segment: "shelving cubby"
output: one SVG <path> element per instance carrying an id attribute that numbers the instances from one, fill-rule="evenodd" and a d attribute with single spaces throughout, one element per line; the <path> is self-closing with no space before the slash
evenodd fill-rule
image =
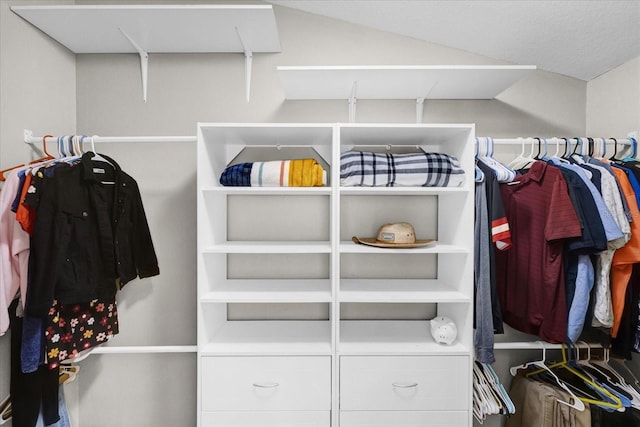
<path id="1" fill-rule="evenodd" d="M 313 342 L 318 353 L 329 354 L 332 347 L 330 316 L 332 300 L 330 218 L 331 204 L 330 163 L 333 140 L 332 126 L 323 125 L 269 125 L 201 124 L 198 129 L 198 242 L 199 300 L 201 327 L 199 342 L 207 353 L 226 352 L 230 347 L 242 352 L 244 343 L 249 351 L 271 353 L 275 347 L 282 353 L 297 352 L 297 340 Z M 313 188 L 247 187 L 224 187 L 218 181 L 225 168 L 235 163 L 294 158 L 312 156 L 326 167 L 327 186 Z M 251 307 L 258 307 L 258 311 L 267 312 L 272 304 L 288 305 L 309 304 L 314 307 L 309 312 L 328 313 L 325 319 L 291 319 L 292 313 L 279 318 L 277 312 L 269 319 L 261 320 L 251 319 Z M 250 314 L 243 319 L 243 310 Z"/>
<path id="2" fill-rule="evenodd" d="M 356 354 L 469 354 L 471 348 L 470 335 L 472 320 L 467 312 L 472 311 L 473 243 L 471 237 L 473 230 L 473 125 L 348 124 L 340 127 L 338 156 L 348 150 L 396 153 L 423 151 L 445 153 L 456 157 L 466 174 L 464 184 L 458 187 L 339 187 L 340 232 L 338 297 L 340 319 L 338 350 L 341 355 Z M 394 249 L 379 248 L 354 244 L 350 236 L 373 237 L 381 224 L 407 221 L 415 227 L 417 239 L 435 239 L 436 245 L 422 248 Z M 455 346 L 445 347 L 434 342 L 430 335 L 429 318 L 445 314 L 453 318 L 461 332 Z M 399 311 L 407 316 L 388 315 Z"/>

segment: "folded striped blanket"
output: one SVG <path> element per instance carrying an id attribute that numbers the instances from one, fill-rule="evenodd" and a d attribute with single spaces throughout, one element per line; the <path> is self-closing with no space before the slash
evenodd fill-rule
<path id="1" fill-rule="evenodd" d="M 464 181 L 464 171 L 455 157 L 440 153 L 417 153 L 401 154 L 348 151 L 341 154 L 340 163 L 340 180 L 342 186 L 415 186 L 452 187 L 461 186 Z"/>
<path id="2" fill-rule="evenodd" d="M 227 167 L 222 173 L 220 179 L 220 184 L 224 186 L 280 187 L 305 187 L 322 186 L 326 184 L 326 175 L 321 165 L 314 159 L 305 159 L 259 162 L 249 162 L 241 163 Z"/>

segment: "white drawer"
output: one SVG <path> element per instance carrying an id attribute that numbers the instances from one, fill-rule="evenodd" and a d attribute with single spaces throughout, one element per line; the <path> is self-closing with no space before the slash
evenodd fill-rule
<path id="1" fill-rule="evenodd" d="M 316 411 L 331 410 L 331 361 L 329 356 L 274 357 L 206 357 L 202 359 L 202 411 L 285 411 L 289 410 L 304 411 Z"/>
<path id="2" fill-rule="evenodd" d="M 471 387 L 468 356 L 345 356 L 340 358 L 340 410 L 402 410 L 469 411 Z"/>
<path id="3" fill-rule="evenodd" d="M 201 425 L 203 427 L 330 427 L 331 424 L 329 411 L 294 411 L 288 412 L 202 412 Z"/>
<path id="4" fill-rule="evenodd" d="M 452 412 L 424 411 L 420 412 L 404 411 L 344 411 L 340 413 L 340 427 L 462 427 L 469 426 L 471 422 L 469 413 L 461 411 L 457 412 Z"/>

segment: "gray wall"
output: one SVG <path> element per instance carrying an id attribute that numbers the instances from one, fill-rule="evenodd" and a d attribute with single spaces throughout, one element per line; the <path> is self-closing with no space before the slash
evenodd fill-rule
<path id="1" fill-rule="evenodd" d="M 75 56 L 63 47 L 21 19 L 8 8 L 12 5 L 28 3 L 21 1 L 0 1 L 0 169 L 8 168 L 41 157 L 42 153 L 34 151 L 23 141 L 23 128 L 31 129 L 40 136 L 44 131 L 53 133 L 74 131 L 76 124 L 76 109 Z M 0 401 L 9 393 L 9 353 L 10 331 L 4 336 L 0 337 Z M 74 2 L 61 0 L 60 4 Z"/>
<path id="2" fill-rule="evenodd" d="M 242 54 L 159 54 L 150 56 L 148 103 L 142 102 L 138 55 L 71 55 L 10 12 L 6 3 L 0 1 L 2 48 L 1 87 L 2 91 L 0 168 L 29 159 L 30 152 L 21 141 L 23 127 L 31 127 L 37 135 L 82 133 L 106 136 L 139 135 L 195 135 L 197 121 L 270 122 L 348 122 L 347 101 L 286 101 L 276 71 L 277 65 L 501 64 L 493 59 L 275 6 L 275 10 L 282 46 L 281 54 L 254 54 L 251 102 L 244 99 L 244 60 Z M 129 284 L 119 296 L 121 333 L 111 341 L 113 345 L 192 345 L 196 341 L 195 144 L 103 144 L 97 149 L 114 157 L 139 183 L 159 259 L 162 275 Z M 69 397 L 81 396 L 75 416 L 83 426 L 186 426 L 195 425 L 196 391 L 196 362 L 194 354 L 167 355 L 95 355 L 82 362 L 82 370 Z M 587 83 L 540 70 L 500 95 L 495 101 L 425 101 L 424 122 L 476 122 L 477 134 L 498 137 L 583 135 L 586 131 Z M 362 101 L 358 101 L 357 122 L 415 122 L 415 101 Z M 497 354 L 503 367 L 522 362 L 526 353 Z M 0 365 L 0 397 L 8 390 L 7 362 Z M 1 337 L 1 361 L 8 360 L 8 337 Z M 36 63 L 26 70 L 21 69 L 27 59 Z M 7 92 L 10 83 L 24 88 Z M 25 44 L 25 37 L 33 38 L 35 44 Z M 60 101 L 71 104 L 59 108 Z M 51 67 L 60 61 L 65 66 Z"/>
<path id="3" fill-rule="evenodd" d="M 586 108 L 587 124 L 587 132 L 593 136 L 613 137 L 627 136 L 628 132 L 639 132 L 636 136 L 640 138 L 640 57 L 638 57 L 588 82 L 587 87 L 587 104 Z"/>

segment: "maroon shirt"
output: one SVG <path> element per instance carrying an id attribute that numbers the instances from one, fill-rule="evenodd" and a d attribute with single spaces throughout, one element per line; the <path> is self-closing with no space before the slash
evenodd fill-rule
<path id="1" fill-rule="evenodd" d="M 563 239 L 581 236 L 581 225 L 569 196 L 565 180 L 557 168 L 542 162 L 535 162 L 527 173 L 512 183 L 501 185 L 501 191 L 512 238 L 512 248 L 508 251 L 496 251 L 496 262 L 498 289 L 504 321 L 517 330 L 538 336 L 547 342 L 564 342 L 567 329 L 567 314 L 563 262 Z"/>

